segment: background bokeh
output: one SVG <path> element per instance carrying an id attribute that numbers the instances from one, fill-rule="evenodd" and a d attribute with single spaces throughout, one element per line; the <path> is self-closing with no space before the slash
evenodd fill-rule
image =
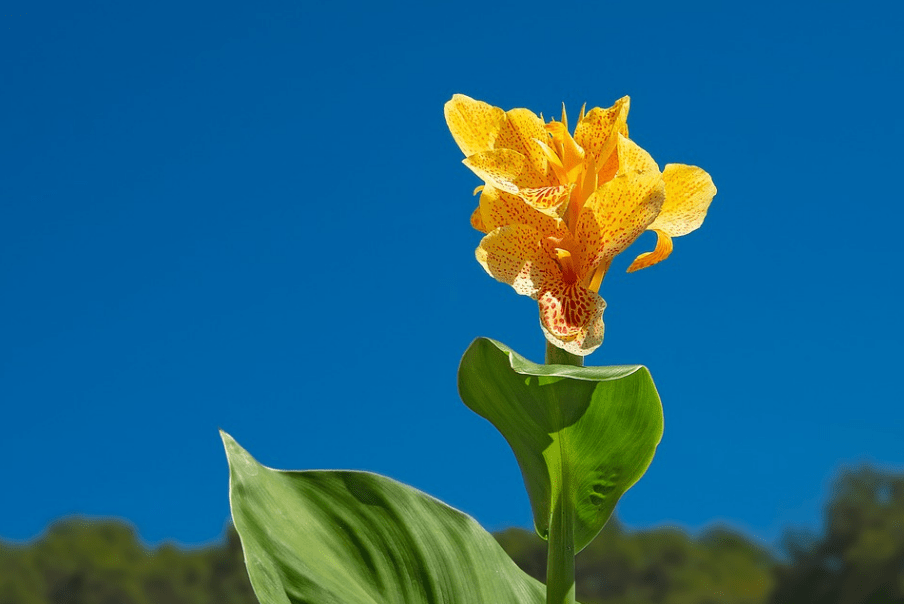
<path id="1" fill-rule="evenodd" d="M 555 2 L 340 2 L 7 3 L 0 14 L 0 472 L 0 538 L 31 540 L 56 518 L 74 513 L 128 518 L 147 542 L 203 543 L 220 537 L 228 516 L 227 469 L 216 428 L 227 430 L 266 465 L 284 468 L 358 468 L 393 476 L 474 515 L 487 529 L 530 525 L 530 511 L 515 460 L 500 435 L 458 401 L 454 374 L 462 351 L 479 334 L 501 340 L 537 362 L 544 352 L 535 303 L 488 277 L 472 257 L 480 235 L 468 225 L 476 185 L 444 123 L 441 105 L 458 91 L 507 109 L 521 105 L 553 117 L 565 102 L 571 114 L 631 94 L 630 135 L 660 163 L 695 163 L 711 173 L 719 190 L 703 228 L 677 241 L 671 259 L 644 272 L 624 274 L 631 258 L 655 245 L 650 233 L 616 261 L 600 292 L 608 301 L 606 341 L 587 363 L 649 365 L 665 405 L 666 435 L 648 474 L 622 500 L 617 514 L 628 527 L 676 525 L 696 530 L 720 519 L 771 545 L 787 525 L 817 526 L 830 480 L 841 466 L 867 462 L 895 470 L 903 466 L 901 249 L 902 83 L 901 5 L 890 2 Z"/>

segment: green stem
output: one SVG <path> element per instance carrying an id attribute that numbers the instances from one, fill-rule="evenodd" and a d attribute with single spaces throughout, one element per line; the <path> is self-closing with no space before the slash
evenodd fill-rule
<path id="1" fill-rule="evenodd" d="M 559 495 L 553 506 L 548 536 L 547 581 L 547 604 L 575 604 L 574 519 L 575 507 L 571 497 L 571 487 L 570 470 L 566 461 L 560 469 L 561 483 L 558 490 Z M 566 352 L 547 341 L 546 356 L 546 364 L 558 364 L 583 367 L 583 357 Z"/>
<path id="2" fill-rule="evenodd" d="M 583 366 L 584 357 L 572 354 L 554 345 L 547 340 L 546 343 L 546 364 L 557 364 L 570 365 L 579 367 Z"/>
<path id="3" fill-rule="evenodd" d="M 547 604 L 575 604 L 575 577 L 574 516 L 574 506 L 570 498 L 569 480 L 567 468 L 563 468 L 561 495 L 553 507 L 548 537 L 547 584 Z"/>

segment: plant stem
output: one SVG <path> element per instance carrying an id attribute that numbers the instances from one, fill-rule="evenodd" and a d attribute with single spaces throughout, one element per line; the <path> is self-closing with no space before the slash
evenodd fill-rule
<path id="1" fill-rule="evenodd" d="M 560 469 L 561 483 L 558 490 L 559 494 L 553 505 L 548 535 L 547 580 L 547 604 L 575 604 L 574 521 L 575 508 L 571 493 L 570 469 L 566 462 Z M 583 357 L 566 352 L 547 341 L 546 354 L 546 364 L 559 364 L 583 367 Z"/>
<path id="2" fill-rule="evenodd" d="M 568 469 L 563 467 L 562 477 L 563 481 L 560 495 L 553 508 L 548 537 L 547 584 L 547 604 L 575 604 L 574 521 L 574 506 L 570 496 Z"/>
<path id="3" fill-rule="evenodd" d="M 546 364 L 557 364 L 570 365 L 579 367 L 583 366 L 584 357 L 572 354 L 554 345 L 547 340 L 546 343 Z"/>

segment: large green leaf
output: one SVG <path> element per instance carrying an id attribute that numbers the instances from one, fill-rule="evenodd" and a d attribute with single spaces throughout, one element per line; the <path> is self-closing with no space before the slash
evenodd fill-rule
<path id="1" fill-rule="evenodd" d="M 530 362 L 499 342 L 479 337 L 466 352 L 459 367 L 458 382 L 461 398 L 469 408 L 490 421 L 504 436 L 513 450 L 520 466 L 532 507 L 536 530 L 544 539 L 548 536 L 552 510 L 564 503 L 573 519 L 575 552 L 580 551 L 595 538 L 612 513 L 618 500 L 647 470 L 662 435 L 663 420 L 660 400 L 648 370 L 642 366 L 578 367 L 563 365 L 538 365 Z"/>
<path id="2" fill-rule="evenodd" d="M 357 471 L 276 471 L 260 465 L 226 433 L 222 434 L 230 469 L 230 498 L 234 523 L 240 536 L 251 581 L 261 604 L 544 604 L 545 587 L 521 571 L 488 533 L 470 517 L 425 494 L 383 476 Z"/>

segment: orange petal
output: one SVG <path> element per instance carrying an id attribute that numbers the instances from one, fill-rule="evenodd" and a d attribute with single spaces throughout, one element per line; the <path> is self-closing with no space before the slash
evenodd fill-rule
<path id="1" fill-rule="evenodd" d="M 538 299 L 540 314 L 541 327 L 548 340 L 555 345 L 573 354 L 584 356 L 590 354 L 602 343 L 604 332 L 604 324 L 602 318 L 606 305 L 605 301 L 595 293 L 589 291 L 577 283 L 569 285 L 561 281 L 552 281 L 544 283 Z"/>
<path id="2" fill-rule="evenodd" d="M 598 168 L 597 183 L 600 185 L 611 180 L 615 176 L 618 171 L 619 166 L 618 157 L 618 153 L 611 153 L 608 159 L 604 165 Z"/>
<path id="3" fill-rule="evenodd" d="M 505 119 L 505 114 L 503 110 L 461 94 L 455 94 L 452 99 L 445 104 L 444 111 L 447 124 L 453 137 L 466 157 L 493 148 L 493 143 L 500 128 Z"/>
<path id="4" fill-rule="evenodd" d="M 673 249 L 672 241 L 668 234 L 658 230 L 653 230 L 657 235 L 657 243 L 655 249 L 651 252 L 645 252 L 640 254 L 632 263 L 627 270 L 629 273 L 649 267 L 667 258 L 671 253 Z"/>
<path id="5" fill-rule="evenodd" d="M 545 281 L 561 279 L 561 273 L 555 260 L 555 252 L 541 233 L 529 226 L 523 225 L 510 225 L 493 230 L 483 238 L 475 253 L 477 260 L 492 277 L 511 286 L 520 294 L 536 298 L 541 285 Z"/>
<path id="6" fill-rule="evenodd" d="M 601 185 L 585 203 L 577 222 L 577 237 L 585 246 L 585 264 L 581 272 L 584 277 L 591 273 L 601 264 L 607 265 L 615 255 L 627 248 L 653 221 L 659 213 L 665 198 L 665 189 L 659 169 L 647 152 L 622 135 L 619 135 L 619 173 L 611 180 Z"/>
<path id="7" fill-rule="evenodd" d="M 709 174 L 700 168 L 681 164 L 667 164 L 663 172 L 663 179 L 665 183 L 666 197 L 660 213 L 650 227 L 674 237 L 685 235 L 700 227 L 704 220 L 710 204 L 717 191 Z"/>
<path id="8" fill-rule="evenodd" d="M 553 145 L 557 150 L 566 174 L 566 182 L 575 182 L 580 172 L 585 155 L 584 149 L 579 146 L 567 130 L 567 125 L 561 122 L 557 122 L 553 121 L 545 125 L 546 130 L 550 133 Z"/>

